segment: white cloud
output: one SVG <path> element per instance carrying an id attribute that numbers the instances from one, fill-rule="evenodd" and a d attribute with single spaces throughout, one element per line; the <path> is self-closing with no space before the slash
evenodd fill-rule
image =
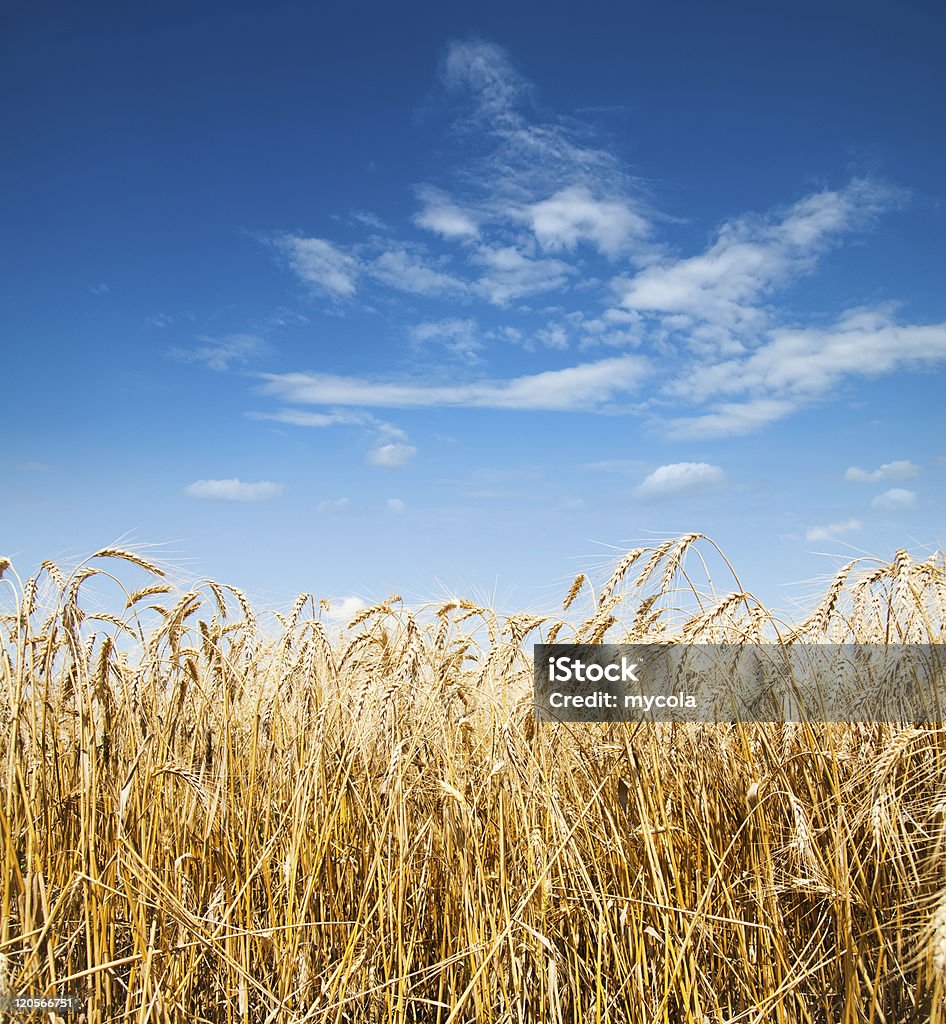
<path id="1" fill-rule="evenodd" d="M 383 253 L 368 268 L 374 277 L 383 283 L 398 290 L 424 296 L 434 296 L 451 292 L 463 292 L 468 286 L 460 279 L 432 268 L 425 263 L 420 255 L 410 252 L 405 248 L 396 248 Z"/>
<path id="2" fill-rule="evenodd" d="M 641 464 L 638 460 L 624 459 L 611 459 L 607 460 L 601 460 L 583 465 L 585 469 L 596 471 L 611 472 L 622 474 L 636 473 L 641 468 Z"/>
<path id="3" fill-rule="evenodd" d="M 695 437 L 739 436 L 751 433 L 794 412 L 796 407 L 792 402 L 773 399 L 758 399 L 742 403 L 723 403 L 715 405 L 712 412 L 697 416 L 670 420 L 663 428 L 666 436 L 672 439 L 685 439 Z"/>
<path id="4" fill-rule="evenodd" d="M 893 488 L 873 498 L 871 502 L 871 507 L 878 510 L 887 511 L 897 511 L 913 507 L 917 500 L 917 493 L 908 489 L 898 488 Z"/>
<path id="5" fill-rule="evenodd" d="M 338 425 L 346 425 L 359 424 L 364 420 L 360 415 L 347 412 L 337 412 L 327 413 L 290 409 L 284 409 L 273 413 L 252 412 L 248 414 L 251 419 L 273 421 L 302 427 L 319 428 L 325 428 Z"/>
<path id="6" fill-rule="evenodd" d="M 490 247 L 484 246 L 478 250 L 474 260 L 488 268 L 475 284 L 475 291 L 494 305 L 505 306 L 512 300 L 552 290 L 560 290 L 566 286 L 569 275 L 576 273 L 575 269 L 558 259 L 533 259 L 513 246 Z"/>
<path id="7" fill-rule="evenodd" d="M 316 511 L 322 514 L 343 514 L 347 512 L 351 509 L 351 500 L 347 497 L 343 497 L 338 499 L 327 499 L 318 503 L 316 507 Z"/>
<path id="8" fill-rule="evenodd" d="M 611 257 L 632 249 L 643 255 L 648 224 L 642 204 L 631 195 L 641 191 L 612 152 L 596 146 L 589 130 L 563 118 L 536 121 L 531 84 L 515 69 L 506 51 L 493 44 L 476 39 L 451 43 L 441 72 L 448 94 L 461 101 L 452 136 L 461 142 L 472 140 L 472 145 L 462 154 L 453 192 L 462 194 L 457 204 L 463 212 L 475 210 L 475 222 L 481 236 L 497 225 L 491 244 L 508 245 L 509 236 L 526 224 L 547 251 L 571 251 L 584 241 Z"/>
<path id="9" fill-rule="evenodd" d="M 389 230 L 389 226 L 379 217 L 370 211 L 366 210 L 353 210 L 351 215 L 354 220 L 368 227 L 383 231 Z"/>
<path id="10" fill-rule="evenodd" d="M 918 475 L 920 471 L 919 467 L 908 460 L 900 460 L 881 465 L 877 470 L 867 471 L 855 466 L 848 468 L 844 475 L 844 480 L 849 482 L 872 483 L 912 478 Z"/>
<path id="11" fill-rule="evenodd" d="M 348 298 L 355 294 L 359 268 L 358 259 L 344 252 L 325 239 L 287 235 L 277 239 L 277 245 L 287 256 L 290 267 L 302 281 L 334 297 Z"/>
<path id="12" fill-rule="evenodd" d="M 184 493 L 193 499 L 235 502 L 255 502 L 273 499 L 279 496 L 284 489 L 284 484 L 265 481 L 250 483 L 243 482 L 237 478 L 215 479 L 199 480 L 185 487 Z"/>
<path id="13" fill-rule="evenodd" d="M 365 459 L 369 464 L 386 468 L 403 468 L 416 455 L 417 449 L 412 445 L 401 443 L 388 443 L 377 447 L 368 452 Z"/>
<path id="14" fill-rule="evenodd" d="M 649 364 L 642 357 L 626 355 L 506 380 L 485 380 L 453 385 L 376 382 L 361 378 L 311 373 L 263 374 L 263 391 L 292 403 L 321 405 L 393 407 L 436 407 L 441 406 L 570 411 L 594 411 L 606 407 L 636 391 L 649 372 Z"/>
<path id="15" fill-rule="evenodd" d="M 660 466 L 645 478 L 633 493 L 637 498 L 645 500 L 655 500 L 717 488 L 725 483 L 726 476 L 721 467 L 705 463 L 695 463 L 686 462 Z"/>
<path id="16" fill-rule="evenodd" d="M 644 338 L 644 317 L 635 311 L 622 310 L 610 308 L 598 315 L 588 315 L 579 309 L 568 313 L 567 318 L 581 334 L 580 348 L 586 348 L 599 345 L 624 348 L 639 345 Z"/>
<path id="17" fill-rule="evenodd" d="M 805 535 L 807 540 L 812 541 L 816 541 L 829 540 L 842 534 L 860 529 L 863 526 L 860 520 L 852 518 L 846 521 L 828 524 L 823 526 L 814 526 L 808 529 Z"/>
<path id="18" fill-rule="evenodd" d="M 524 334 L 522 330 L 508 325 L 503 325 L 487 332 L 486 336 L 491 340 L 496 340 L 505 343 L 519 344 L 523 343 Z"/>
<path id="19" fill-rule="evenodd" d="M 567 329 L 561 324 L 551 323 L 544 328 L 537 330 L 534 335 L 534 338 L 546 346 L 554 349 L 563 350 L 567 348 L 569 344 L 569 337 Z"/>
<path id="20" fill-rule="evenodd" d="M 772 332 L 772 340 L 747 359 L 713 368 L 720 372 L 710 380 L 717 391 L 741 391 L 759 387 L 802 395 L 818 395 L 834 390 L 842 378 L 849 375 L 875 376 L 914 364 L 932 363 L 946 359 L 946 323 L 927 325 L 899 326 L 883 311 L 860 310 L 846 314 L 833 329 L 780 329 Z"/>
<path id="21" fill-rule="evenodd" d="M 422 209 L 414 218 L 414 222 L 417 226 L 448 239 L 476 238 L 479 234 L 479 229 L 472 216 L 457 205 L 442 190 L 427 186 L 417 188 L 418 196 L 424 204 Z"/>
<path id="22" fill-rule="evenodd" d="M 280 306 L 256 322 L 266 327 L 304 326 L 311 323 L 310 318 L 306 315 L 284 306 Z"/>
<path id="23" fill-rule="evenodd" d="M 353 595 L 330 599 L 328 610 L 324 614 L 328 620 L 343 624 L 347 624 L 362 610 L 367 606 L 365 601 Z"/>
<path id="24" fill-rule="evenodd" d="M 627 201 L 618 199 L 600 200 L 594 198 L 588 187 L 579 185 L 560 190 L 549 198 L 533 204 L 527 209 L 532 229 L 542 248 L 551 251 L 573 250 L 581 240 L 590 242 L 602 253 L 612 259 L 627 249 L 629 242 L 647 235 L 649 226 L 645 219 L 633 211 Z"/>
<path id="25" fill-rule="evenodd" d="M 248 418 L 258 420 L 279 422 L 295 426 L 313 428 L 326 428 L 336 426 L 357 426 L 373 431 L 380 438 L 387 440 L 407 440 L 407 433 L 396 425 L 379 419 L 368 413 L 349 410 L 334 410 L 330 412 L 316 412 L 287 408 L 272 413 L 252 412 L 247 414 Z"/>
<path id="26" fill-rule="evenodd" d="M 836 391 L 848 381 L 946 361 L 946 324 L 898 324 L 891 308 L 847 311 L 832 325 L 781 315 L 772 304 L 773 293 L 815 269 L 824 255 L 848 234 L 868 227 L 880 212 L 901 203 L 898 191 L 864 178 L 814 193 L 769 214 L 730 217 L 701 251 L 675 259 L 651 240 L 655 221 L 643 198 L 643 190 L 616 156 L 573 120 L 537 117 L 530 85 L 500 46 L 474 38 L 449 44 L 440 73 L 455 119 L 449 137 L 457 170 L 443 183 L 417 184 L 413 225 L 431 233 L 425 246 L 413 238 L 378 237 L 342 248 L 325 239 L 286 235 L 279 242 L 296 274 L 334 299 L 370 292 L 362 308 L 390 309 L 398 296 L 387 294 L 375 305 L 373 292 L 388 288 L 412 296 L 463 302 L 463 314 L 445 317 L 441 309 L 410 331 L 415 344 L 437 344 L 472 365 L 506 340 L 518 340 L 526 349 L 607 346 L 619 352 L 646 345 L 652 362 L 594 363 L 507 380 L 480 380 L 455 385 L 369 380 L 317 372 L 270 376 L 271 393 L 311 404 L 615 410 L 649 366 L 666 372 L 647 407 L 663 437 L 736 436 L 757 431 Z M 484 302 L 522 315 L 537 313 L 521 304 L 550 292 L 557 308 L 540 311 L 547 320 L 493 326 L 488 310 L 474 320 L 467 310 Z M 597 255 L 628 260 L 627 274 L 603 281 Z M 615 369 L 615 380 L 598 377 L 593 367 Z M 574 382 L 581 392 L 570 398 L 559 390 Z M 359 220 L 373 228 L 373 214 Z"/>
<path id="27" fill-rule="evenodd" d="M 611 258 L 634 251 L 640 256 L 650 227 L 639 202 L 630 195 L 638 190 L 613 154 L 589 144 L 589 133 L 560 118 L 538 123 L 526 101 L 531 88 L 499 46 L 476 39 L 451 43 L 440 71 L 448 94 L 460 101 L 450 138 L 460 147 L 472 140 L 471 152 L 460 152 L 448 188 L 427 182 L 414 187 L 420 205 L 412 223 L 442 242 L 461 244 L 456 265 L 433 260 L 427 249 L 407 240 L 385 242 L 376 234 L 366 242 L 342 246 L 325 239 L 287 233 L 275 241 L 293 271 L 308 284 L 334 299 L 346 299 L 372 284 L 422 296 L 451 295 L 484 299 L 497 307 L 550 290 L 567 290 L 577 269 L 565 260 L 547 258 L 551 252 L 570 256 L 584 242 Z M 347 217 L 377 231 L 387 227 L 373 213 L 357 209 Z M 587 275 L 581 279 L 589 285 L 598 283 Z M 546 258 L 536 258 L 537 243 Z"/>
<path id="28" fill-rule="evenodd" d="M 716 241 L 702 255 L 647 267 L 626 284 L 621 302 L 625 308 L 656 313 L 684 314 L 720 323 L 734 329 L 757 326 L 762 315 L 753 303 L 788 278 L 811 269 L 834 235 L 861 226 L 895 197 L 892 192 L 866 181 L 855 180 L 842 190 L 821 192 L 799 201 L 774 223 L 746 217 L 723 224 Z"/>
<path id="29" fill-rule="evenodd" d="M 389 498 L 386 503 L 386 509 L 389 514 L 396 515 L 401 515 L 405 513 L 407 509 L 407 505 L 402 499 L 396 498 Z"/>
<path id="30" fill-rule="evenodd" d="M 513 66 L 506 52 L 494 44 L 475 40 L 452 43 L 448 50 L 442 76 L 449 94 L 466 102 L 454 126 L 457 137 L 474 139 L 474 150 L 466 155 L 459 180 L 494 213 L 515 213 L 517 221 L 529 223 L 528 208 L 564 189 L 586 186 L 592 195 L 607 196 L 610 200 L 623 201 L 632 183 L 613 154 L 590 144 L 589 131 L 576 130 L 574 122 L 556 118 L 542 122 L 534 120 L 535 103 L 529 102 L 533 87 Z"/>
<path id="31" fill-rule="evenodd" d="M 177 347 L 170 350 L 171 356 L 186 362 L 199 362 L 216 371 L 226 371 L 235 363 L 245 363 L 254 357 L 262 354 L 269 348 L 259 337 L 249 334 L 232 334 L 219 339 L 206 336 L 199 336 L 200 345 L 194 348 L 186 349 Z"/>
<path id="32" fill-rule="evenodd" d="M 470 318 L 450 318 L 437 321 L 426 321 L 409 328 L 409 336 L 418 345 L 435 344 L 440 345 L 453 355 L 469 363 L 479 362 L 478 354 L 484 346 L 478 335 L 477 322 Z"/>
<path id="33" fill-rule="evenodd" d="M 747 401 L 716 404 L 710 413 L 698 417 L 674 421 L 668 426 L 672 436 L 717 436 L 747 432 L 790 414 L 801 406 L 826 395 L 834 394 L 845 379 L 860 376 L 873 377 L 899 370 L 946 362 L 946 322 L 927 325 L 901 325 L 894 322 L 888 309 L 854 310 L 844 315 L 833 328 L 781 328 L 768 331 L 768 339 L 747 357 L 694 366 L 665 389 L 668 395 L 699 403 L 721 396 L 752 395 Z"/>
<path id="34" fill-rule="evenodd" d="M 450 43 L 442 69 L 442 78 L 449 92 L 465 92 L 473 98 L 477 117 L 488 122 L 494 130 L 517 120 L 513 110 L 529 89 L 527 82 L 514 68 L 508 54 L 498 45 L 481 40 L 467 40 Z"/>

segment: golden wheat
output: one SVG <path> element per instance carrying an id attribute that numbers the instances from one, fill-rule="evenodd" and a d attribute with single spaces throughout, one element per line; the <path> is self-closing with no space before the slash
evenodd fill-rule
<path id="1" fill-rule="evenodd" d="M 715 544 L 697 533 L 625 554 L 602 581 L 580 572 L 564 598 L 565 614 L 586 590 L 590 606 L 578 620 L 496 612 L 462 598 L 411 609 L 396 595 L 361 611 L 336 635 L 320 620 L 327 603 L 302 593 L 267 636 L 242 590 L 212 581 L 173 589 L 158 565 L 125 549 L 105 548 L 93 555 L 125 563 L 109 574 L 83 563 L 70 573 L 43 562 L 53 587 L 10 574 L 11 609 L 0 618 L 0 847 L 0 992 L 79 995 L 89 1021 L 326 1022 L 639 1024 L 946 1020 L 946 817 L 943 813 L 946 731 L 941 726 L 793 723 L 675 725 L 542 724 L 532 715 L 530 640 L 695 642 L 943 641 L 946 568 L 941 557 L 846 564 L 799 626 L 780 624 L 744 587 Z M 86 609 L 90 588 L 120 585 L 115 611 Z M 735 583 L 718 594 L 708 566 L 722 558 Z M 228 623 L 228 599 L 243 618 Z"/>

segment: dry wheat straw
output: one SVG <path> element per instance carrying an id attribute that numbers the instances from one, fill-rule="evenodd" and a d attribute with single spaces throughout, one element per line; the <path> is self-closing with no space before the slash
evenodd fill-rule
<path id="1" fill-rule="evenodd" d="M 73 988 L 88 1002 L 88 1024 L 119 1020 L 359 1024 L 443 1024 L 449 1020 L 615 1024 L 937 1020 L 946 986 L 943 785 L 946 733 L 936 726 L 801 723 L 676 726 L 535 722 L 527 649 L 533 635 L 598 643 L 613 635 L 672 643 L 758 639 L 775 620 L 738 581 L 717 594 L 709 569 L 723 555 L 701 534 L 688 534 L 620 558 L 583 619 L 501 614 L 460 597 L 416 611 L 396 596 L 360 612 L 336 639 L 319 622 L 325 603 L 300 594 L 272 635 L 264 635 L 243 592 L 208 580 L 183 593 L 162 583 L 131 592 L 122 614 L 84 608 L 89 567 L 79 567 L 49 609 L 33 575 L 13 598 L 0 638 L 0 850 L 0 953 L 13 991 Z M 837 573 L 804 625 L 775 632 L 800 643 L 843 636 L 874 643 L 915 635 L 942 636 L 946 568 L 941 557 L 918 563 L 899 552 L 891 564 L 851 563 Z M 566 614 L 591 582 L 582 572 L 564 595 Z M 243 619 L 225 624 L 228 599 Z M 147 597 L 157 614 L 137 619 Z"/>

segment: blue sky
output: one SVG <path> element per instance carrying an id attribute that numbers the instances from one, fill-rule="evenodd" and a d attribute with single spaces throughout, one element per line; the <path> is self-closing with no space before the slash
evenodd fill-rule
<path id="1" fill-rule="evenodd" d="M 68 561 L 123 538 L 194 572 L 242 585 L 266 604 L 283 604 L 302 589 L 354 604 L 396 591 L 415 601 L 456 592 L 489 598 L 508 609 L 552 606 L 577 571 L 599 567 L 628 547 L 692 530 L 710 534 L 735 564 L 748 588 L 781 609 L 813 592 L 810 582 L 856 554 L 943 546 L 946 468 L 942 390 L 946 359 L 945 16 L 934 4 L 543 4 L 270 4 L 17 6 L 5 13 L 0 56 L 5 156 L 0 163 L 3 357 L 1 552 L 28 573 L 46 556 Z"/>

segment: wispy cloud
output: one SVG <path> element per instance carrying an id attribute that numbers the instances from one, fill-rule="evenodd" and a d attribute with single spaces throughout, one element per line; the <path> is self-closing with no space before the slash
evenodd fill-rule
<path id="1" fill-rule="evenodd" d="M 917 502 L 917 493 L 911 490 L 900 488 L 893 488 L 873 498 L 871 502 L 871 507 L 878 510 L 894 512 L 912 508 Z"/>
<path id="2" fill-rule="evenodd" d="M 424 297 L 450 296 L 505 307 L 528 296 L 571 289 L 577 276 L 576 252 L 583 244 L 611 259 L 649 251 L 650 222 L 633 183 L 614 156 L 566 119 L 537 120 L 525 107 L 532 88 L 500 46 L 478 39 L 451 43 L 440 71 L 446 95 L 457 101 L 451 141 L 461 147 L 475 138 L 475 153 L 459 153 L 458 170 L 443 184 L 426 182 L 413 187 L 419 204 L 412 225 L 433 236 L 432 242 L 454 246 L 449 260 L 433 255 L 428 245 L 410 238 L 374 238 L 347 244 L 296 233 L 280 235 L 275 244 L 293 273 L 332 302 L 350 300 L 370 284 Z M 373 215 L 355 211 L 354 218 L 370 229 L 378 227 Z"/>
<path id="3" fill-rule="evenodd" d="M 192 348 L 175 347 L 169 350 L 173 357 L 185 362 L 202 363 L 212 370 L 223 371 L 230 369 L 232 365 L 246 363 L 268 351 L 268 347 L 262 339 L 253 334 L 232 334 L 219 339 L 203 335 L 198 338 L 199 344 Z"/>
<path id="4" fill-rule="evenodd" d="M 663 434 L 672 439 L 688 439 L 694 437 L 714 437 L 737 436 L 753 433 L 763 427 L 786 417 L 795 411 L 797 405 L 790 401 L 774 399 L 758 399 L 741 403 L 718 403 L 713 406 L 713 411 L 696 416 L 675 418 L 662 425 Z"/>
<path id="5" fill-rule="evenodd" d="M 342 497 L 337 499 L 327 499 L 318 503 L 315 510 L 321 514 L 337 515 L 347 513 L 351 508 L 351 500 L 347 497 Z"/>
<path id="6" fill-rule="evenodd" d="M 349 298 L 355 294 L 359 268 L 358 260 L 325 239 L 295 235 L 284 235 L 276 240 L 276 245 L 287 259 L 290 267 L 303 282 L 331 297 L 340 298 Z"/>
<path id="7" fill-rule="evenodd" d="M 416 447 L 408 444 L 394 442 L 382 445 L 370 450 L 366 456 L 366 462 L 371 465 L 392 469 L 403 468 L 413 459 L 417 452 Z"/>
<path id="8" fill-rule="evenodd" d="M 589 315 L 581 310 L 573 310 L 566 317 L 582 338 L 581 347 L 586 348 L 599 345 L 625 348 L 629 346 L 637 346 L 644 338 L 643 317 L 635 312 L 613 308 L 609 308 L 599 315 Z"/>
<path id="9" fill-rule="evenodd" d="M 326 428 L 339 425 L 361 425 L 365 418 L 359 414 L 348 412 L 330 412 L 326 413 L 292 409 L 283 409 L 272 413 L 252 412 L 247 415 L 252 419 L 273 421 L 302 427 L 319 428 Z"/>
<path id="10" fill-rule="evenodd" d="M 765 314 L 755 305 L 760 298 L 788 280 L 814 268 L 818 258 L 839 234 L 865 225 L 871 217 L 895 200 L 892 191 L 867 181 L 855 180 L 842 190 L 820 192 L 800 200 L 779 217 L 768 219 L 745 217 L 723 224 L 714 243 L 701 255 L 648 267 L 628 281 L 620 300 L 624 308 L 660 314 L 687 314 L 690 319 L 670 323 L 685 329 L 692 328 L 694 319 L 714 322 L 732 330 L 757 326 Z"/>
<path id="11" fill-rule="evenodd" d="M 407 509 L 407 504 L 401 498 L 389 498 L 386 503 L 386 510 L 389 514 L 396 515 L 402 515 L 406 513 Z"/>
<path id="12" fill-rule="evenodd" d="M 569 411 L 594 411 L 607 407 L 636 391 L 649 372 L 649 364 L 642 357 L 627 355 L 506 380 L 488 380 L 444 385 L 415 382 L 396 383 L 318 373 L 263 374 L 263 391 L 284 401 L 299 404 L 401 408 L 446 406 Z"/>
<path id="13" fill-rule="evenodd" d="M 353 219 L 364 226 L 378 230 L 385 231 L 390 230 L 390 226 L 370 210 L 352 210 L 351 215 Z"/>
<path id="14" fill-rule="evenodd" d="M 569 347 L 570 335 L 567 326 L 561 323 L 550 323 L 534 332 L 525 346 L 530 350 L 534 350 L 533 340 L 551 349 L 565 350 Z"/>
<path id="15" fill-rule="evenodd" d="M 855 232 L 869 230 L 880 214 L 904 203 L 904 192 L 864 177 L 810 194 L 775 210 L 728 218 L 701 252 L 674 255 L 654 237 L 660 220 L 645 199 L 645 188 L 587 125 L 541 112 L 532 86 L 501 47 L 479 38 L 451 42 L 440 68 L 444 97 L 453 119 L 446 144 L 455 148 L 455 170 L 440 182 L 428 180 L 413 187 L 417 205 L 407 230 L 342 242 L 296 234 L 281 235 L 276 244 L 291 270 L 332 306 L 358 299 L 361 308 L 394 308 L 404 296 L 457 303 L 463 312 L 444 318 L 442 309 L 408 331 L 413 344 L 437 345 L 471 367 L 486 363 L 493 351 L 511 341 L 536 354 L 602 345 L 648 353 L 646 358 L 606 360 L 506 379 L 459 379 L 451 384 L 346 377 L 328 372 L 269 375 L 267 392 L 298 404 L 395 407 L 454 406 L 611 412 L 630 408 L 629 398 L 648 369 L 663 377 L 646 401 L 655 433 L 669 439 L 735 436 L 757 432 L 836 392 L 848 381 L 939 364 L 946 360 L 946 323 L 900 323 L 891 306 L 844 310 L 807 322 L 776 307 L 777 293 L 815 271 L 827 254 Z M 556 303 L 547 310 L 535 310 L 535 302 Z"/>
<path id="16" fill-rule="evenodd" d="M 638 499 L 650 501 L 670 498 L 718 488 L 726 482 L 726 475 L 721 467 L 705 463 L 684 462 L 660 466 L 648 475 L 633 492 Z"/>
<path id="17" fill-rule="evenodd" d="M 946 359 L 946 323 L 926 325 L 901 326 L 884 310 L 859 310 L 845 314 L 833 328 L 823 329 L 778 328 L 771 333 L 771 339 L 746 358 L 729 360 L 695 370 L 685 382 L 684 391 L 689 397 L 704 398 L 720 395 L 765 391 L 802 399 L 819 396 L 833 389 L 847 376 L 878 376 L 911 364 L 931 363 Z"/>
<path id="18" fill-rule="evenodd" d="M 829 540 L 848 532 L 859 530 L 863 525 L 860 520 L 853 518 L 845 521 L 833 523 L 821 526 L 814 526 L 808 529 L 805 535 L 807 540 L 812 541 Z"/>
<path id="19" fill-rule="evenodd" d="M 297 311 L 284 306 L 280 306 L 257 320 L 254 323 L 261 328 L 295 327 L 308 325 L 311 321 L 309 317 Z"/>
<path id="20" fill-rule="evenodd" d="M 446 239 L 455 239 L 476 238 L 479 234 L 479 229 L 473 217 L 451 200 L 445 192 L 431 186 L 419 186 L 416 193 L 424 206 L 414 217 L 414 222 L 417 226 L 441 236 Z"/>
<path id="21" fill-rule="evenodd" d="M 325 429 L 338 426 L 359 427 L 373 435 L 375 445 L 366 456 L 366 463 L 387 468 L 402 468 L 416 453 L 416 447 L 409 445 L 407 432 L 400 427 L 359 409 L 345 408 L 333 408 L 326 411 L 317 411 L 287 407 L 270 413 L 255 411 L 248 414 L 249 418 L 272 421 L 302 428 Z M 324 501 L 319 511 L 326 511 L 328 507 Z"/>
<path id="22" fill-rule="evenodd" d="M 858 310 L 845 314 L 833 328 L 780 328 L 769 331 L 767 340 L 748 356 L 695 366 L 666 389 L 670 396 L 700 403 L 723 396 L 752 396 L 740 401 L 714 403 L 709 414 L 670 422 L 670 432 L 676 436 L 742 434 L 784 417 L 804 405 L 835 392 L 847 378 L 874 377 L 904 369 L 938 364 L 946 360 L 946 322 L 926 325 L 901 325 L 894 321 L 888 309 Z"/>
<path id="23" fill-rule="evenodd" d="M 601 460 L 585 464 L 584 468 L 589 470 L 623 474 L 637 473 L 641 468 L 641 464 L 639 460 L 625 459 L 610 459 L 608 460 Z"/>
<path id="24" fill-rule="evenodd" d="M 531 206 L 567 189 L 584 188 L 595 202 L 619 202 L 643 221 L 646 217 L 638 183 L 627 175 L 618 159 L 575 122 L 556 117 L 536 118 L 533 85 L 515 68 L 507 52 L 491 42 L 474 39 L 451 43 L 442 67 L 442 80 L 448 96 L 457 102 L 454 135 L 475 140 L 475 151 L 465 154 L 464 170 L 457 178 L 489 218 L 511 215 L 529 225 Z M 585 209 L 565 214 L 566 222 L 577 218 L 584 227 L 597 221 L 598 214 Z M 585 193 L 575 192 L 575 198 L 583 198 Z"/>
<path id="25" fill-rule="evenodd" d="M 442 66 L 441 78 L 448 91 L 472 99 L 472 115 L 495 131 L 519 123 L 515 111 L 522 99 L 531 92 L 530 83 L 515 69 L 507 52 L 499 46 L 486 40 L 470 39 L 449 44 Z"/>
<path id="26" fill-rule="evenodd" d="M 486 268 L 474 285 L 474 291 L 493 305 L 504 307 L 514 300 L 565 288 L 569 277 L 578 271 L 559 259 L 533 258 L 514 246 L 505 246 L 493 248 L 483 246 L 472 258 Z"/>
<path id="27" fill-rule="evenodd" d="M 187 496 L 195 499 L 231 502 L 256 502 L 268 500 L 278 497 L 284 489 L 284 484 L 265 481 L 251 483 L 243 482 L 237 478 L 213 479 L 199 480 L 185 487 L 184 492 Z"/>
<path id="28" fill-rule="evenodd" d="M 877 470 L 867 471 L 855 466 L 849 467 L 844 474 L 844 480 L 848 482 L 865 483 L 873 483 L 912 478 L 919 474 L 920 468 L 908 460 L 898 460 L 890 463 L 882 464 Z"/>
<path id="29" fill-rule="evenodd" d="M 409 328 L 409 335 L 412 341 L 419 346 L 439 345 L 456 358 L 468 363 L 479 363 L 479 353 L 485 346 L 480 337 L 476 321 L 471 318 L 448 318 L 442 320 L 422 322 Z"/>
<path id="30" fill-rule="evenodd" d="M 326 412 L 315 412 L 308 410 L 286 408 L 267 413 L 256 411 L 248 413 L 248 418 L 277 422 L 300 427 L 321 429 L 337 426 L 358 426 L 374 432 L 378 437 L 390 440 L 407 440 L 407 434 L 403 429 L 394 424 L 379 419 L 368 413 L 354 411 L 350 409 L 337 409 Z"/>
<path id="31" fill-rule="evenodd" d="M 376 279 L 394 289 L 422 296 L 435 296 L 453 292 L 460 293 L 467 289 L 466 283 L 454 276 L 434 268 L 418 253 L 412 253 L 406 247 L 389 249 L 376 258 L 367 269 Z"/>

